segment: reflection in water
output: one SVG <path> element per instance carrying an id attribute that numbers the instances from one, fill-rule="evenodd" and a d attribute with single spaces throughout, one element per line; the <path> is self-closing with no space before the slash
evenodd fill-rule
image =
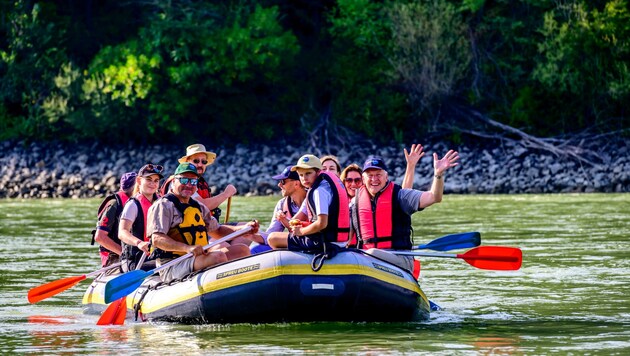
<path id="1" fill-rule="evenodd" d="M 480 337 L 473 343 L 474 349 L 483 355 L 512 354 L 522 353 L 519 351 L 517 346 L 520 338 L 510 338 L 498 336 L 483 336 L 485 337 Z"/>
<path id="2" fill-rule="evenodd" d="M 30 324 L 43 324 L 39 327 L 29 328 L 29 333 L 32 338 L 32 346 L 40 351 L 47 350 L 68 350 L 63 353 L 72 354 L 72 350 L 80 346 L 84 342 L 81 338 L 81 333 L 63 327 L 64 325 L 76 324 L 76 319 L 71 317 L 63 316 L 56 316 L 34 315 L 28 317 L 27 322 Z"/>

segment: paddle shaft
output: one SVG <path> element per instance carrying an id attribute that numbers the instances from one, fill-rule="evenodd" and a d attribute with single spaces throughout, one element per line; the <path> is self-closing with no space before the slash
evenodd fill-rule
<path id="1" fill-rule="evenodd" d="M 131 293 L 141 285 L 144 279 L 166 268 L 168 268 L 184 260 L 193 256 L 192 252 L 174 259 L 152 270 L 144 272 L 140 270 L 130 271 L 108 281 L 105 286 L 104 302 L 108 303 Z M 215 241 L 203 247 L 204 251 L 223 242 L 224 242 L 251 231 L 252 227 L 250 226 L 245 226 L 244 228 L 234 232 Z"/>
<path id="2" fill-rule="evenodd" d="M 230 196 L 227 201 L 226 216 L 225 214 L 224 223 L 225 225 L 229 220 L 229 218 L 231 206 L 232 197 Z"/>
<path id="3" fill-rule="evenodd" d="M 86 278 L 89 277 L 95 276 L 103 272 L 119 267 L 122 265 L 122 262 L 118 262 L 113 264 L 102 268 L 96 271 L 86 274 Z"/>
<path id="4" fill-rule="evenodd" d="M 204 246 L 203 249 L 205 251 L 221 243 L 232 239 L 236 237 L 244 234 L 252 229 L 251 225 L 239 230 L 225 236 Z M 192 252 L 172 260 L 152 270 L 150 274 L 154 274 L 173 265 L 193 256 Z"/>

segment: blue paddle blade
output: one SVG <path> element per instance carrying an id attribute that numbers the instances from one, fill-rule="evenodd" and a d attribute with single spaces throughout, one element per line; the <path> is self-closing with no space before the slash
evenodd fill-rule
<path id="1" fill-rule="evenodd" d="M 417 246 L 415 249 L 428 249 L 436 251 L 446 251 L 458 249 L 470 248 L 479 246 L 481 242 L 480 232 L 467 232 L 465 233 L 460 233 L 448 235 L 441 237 L 430 242 L 426 244 Z"/>
<path id="2" fill-rule="evenodd" d="M 104 300 L 106 304 L 119 299 L 130 294 L 140 286 L 145 279 L 154 273 L 151 271 L 134 270 L 121 275 L 107 282 L 105 287 Z"/>
<path id="3" fill-rule="evenodd" d="M 439 306 L 439 305 L 434 302 L 430 300 L 429 299 L 430 306 L 430 310 L 433 311 L 439 311 L 443 309 Z"/>

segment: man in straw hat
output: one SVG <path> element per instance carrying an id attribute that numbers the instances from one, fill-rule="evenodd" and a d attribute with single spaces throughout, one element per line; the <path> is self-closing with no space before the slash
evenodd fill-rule
<path id="1" fill-rule="evenodd" d="M 207 151 L 204 145 L 200 144 L 194 144 L 187 147 L 185 155 L 178 159 L 178 163 L 191 163 L 196 167 L 199 178 L 197 186 L 197 192 L 192 196 L 198 201 L 202 203 L 211 210 L 215 218 L 219 218 L 221 211 L 218 207 L 226 200 L 237 192 L 236 188 L 232 185 L 228 184 L 222 193 L 212 196 L 208 183 L 203 177 L 207 167 L 213 163 L 216 157 L 214 152 Z M 168 193 L 170 184 L 174 178 L 171 175 L 165 182 L 160 190 L 162 195 Z"/>

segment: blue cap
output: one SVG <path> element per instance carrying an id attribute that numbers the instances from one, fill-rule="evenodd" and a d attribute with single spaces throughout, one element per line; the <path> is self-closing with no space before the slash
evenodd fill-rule
<path id="1" fill-rule="evenodd" d="M 370 155 L 372 156 L 368 156 L 368 157 L 364 163 L 363 167 L 363 171 L 365 171 L 369 169 L 379 169 L 387 171 L 387 167 L 382 157 L 378 156 Z"/>
<path id="2" fill-rule="evenodd" d="M 271 177 L 276 180 L 288 179 L 299 180 L 299 176 L 297 172 L 296 171 L 292 171 L 290 170 L 294 167 L 292 166 L 288 166 L 281 172 L 283 173 Z"/>

